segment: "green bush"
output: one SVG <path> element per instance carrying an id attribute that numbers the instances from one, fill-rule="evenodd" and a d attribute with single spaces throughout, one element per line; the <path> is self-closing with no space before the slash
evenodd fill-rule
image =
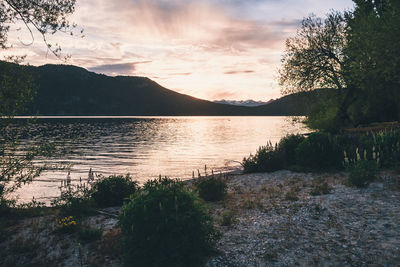
<path id="1" fill-rule="evenodd" d="M 221 218 L 221 225 L 224 226 L 231 226 L 234 222 L 235 224 L 236 220 L 234 216 L 234 213 L 230 211 L 222 213 Z"/>
<path id="2" fill-rule="evenodd" d="M 300 143 L 296 150 L 296 158 L 298 165 L 307 170 L 314 170 L 318 171 L 333 170 L 341 169 L 343 166 L 343 150 L 338 144 L 335 137 L 331 135 L 323 133 L 316 132 L 311 134 Z"/>
<path id="3" fill-rule="evenodd" d="M 196 188 L 201 198 L 207 201 L 217 201 L 221 200 L 226 196 L 227 190 L 227 185 L 225 181 L 223 179 L 214 177 L 207 177 L 203 178 L 199 178 L 196 182 Z"/>
<path id="4" fill-rule="evenodd" d="M 282 160 L 279 155 L 278 151 L 273 147 L 270 142 L 268 145 L 260 147 L 257 151 L 255 155 L 251 155 L 247 158 L 244 158 L 242 164 L 245 173 L 260 172 L 272 172 L 280 170 L 284 167 Z"/>
<path id="5" fill-rule="evenodd" d="M 289 167 L 296 164 L 296 150 L 300 143 L 304 141 L 305 137 L 302 135 L 296 134 L 298 135 L 290 134 L 292 135 L 288 135 L 281 139 L 278 145 L 278 150 L 280 155 L 286 166 L 287 167 Z"/>
<path id="6" fill-rule="evenodd" d="M 289 190 L 291 191 L 286 192 L 285 196 L 285 200 L 292 201 L 297 201 L 299 200 L 298 193 L 294 190 Z"/>
<path id="7" fill-rule="evenodd" d="M 213 227 L 212 218 L 208 215 L 202 202 L 192 193 L 185 190 L 183 184 L 175 180 L 164 178 L 148 181 L 123 207 L 119 222 L 124 236 L 124 265 L 129 266 L 194 266 L 201 265 L 202 261 L 212 250 L 219 235 Z"/>
<path id="8" fill-rule="evenodd" d="M 89 226 L 80 226 L 78 230 L 78 236 L 80 240 L 86 243 L 89 243 L 98 240 L 100 240 L 102 236 L 102 231 L 101 229 L 93 228 Z"/>
<path id="9" fill-rule="evenodd" d="M 320 181 L 314 184 L 313 183 L 313 187 L 311 191 L 310 190 L 310 195 L 314 196 L 328 194 L 331 192 L 331 187 L 327 184 L 329 183 Z"/>
<path id="10" fill-rule="evenodd" d="M 376 179 L 376 175 L 377 173 L 378 167 L 375 161 L 361 160 L 359 160 L 349 167 L 349 180 L 348 180 L 350 184 L 359 187 L 363 187 L 368 186 L 368 184 Z"/>
<path id="11" fill-rule="evenodd" d="M 69 185 L 69 186 L 61 188 L 61 195 L 57 198 L 52 201 L 51 205 L 60 209 L 60 216 L 72 216 L 79 217 L 92 214 L 94 213 L 95 204 L 93 200 L 90 196 L 91 191 L 89 187 L 83 187 L 76 185 Z"/>
<path id="12" fill-rule="evenodd" d="M 129 175 L 124 176 L 120 175 L 114 175 L 106 178 L 102 178 L 98 180 L 92 185 L 91 196 L 99 207 L 123 206 L 122 205 L 125 199 L 128 199 L 131 194 L 134 194 L 138 187 L 137 182 L 133 181 Z"/>

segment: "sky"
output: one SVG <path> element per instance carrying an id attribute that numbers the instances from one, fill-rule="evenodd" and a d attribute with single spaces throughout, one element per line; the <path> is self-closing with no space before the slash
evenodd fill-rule
<path id="1" fill-rule="evenodd" d="M 64 54 L 72 55 L 66 64 L 76 65 L 98 73 L 115 76 L 119 75 L 146 76 L 171 90 L 208 100 L 228 99 L 233 100 L 245 100 L 249 99 L 266 101 L 280 97 L 280 88 L 276 80 L 281 58 L 284 52 L 286 39 L 295 35 L 302 19 L 312 13 L 322 17 L 331 10 L 351 10 L 354 3 L 350 0 L 120 0 L 116 1 L 104 0 L 77 0 L 76 10 L 69 20 L 78 24 L 77 33 L 74 37 L 63 33 L 58 33 L 48 38 L 50 42 L 60 44 Z M 48 52 L 40 36 L 35 33 L 33 45 L 28 31 L 22 26 L 17 25 L 12 27 L 9 36 L 9 42 L 14 47 L 6 51 L 0 51 L 0 56 L 6 54 L 27 55 L 26 62 L 32 65 L 55 64 L 65 64 Z M 84 38 L 79 33 L 80 28 L 84 28 Z"/>

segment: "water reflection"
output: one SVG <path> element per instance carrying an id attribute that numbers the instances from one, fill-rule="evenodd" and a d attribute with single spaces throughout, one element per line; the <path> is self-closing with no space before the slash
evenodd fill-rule
<path id="1" fill-rule="evenodd" d="M 255 152 L 260 145 L 265 145 L 268 140 L 275 142 L 288 133 L 300 133 L 306 131 L 300 123 L 292 124 L 290 119 L 285 117 L 156 117 L 152 118 L 99 118 L 43 119 L 33 123 L 24 134 L 24 143 L 33 140 L 45 141 L 50 139 L 64 142 L 64 147 L 72 149 L 74 153 L 57 160 L 57 162 L 72 163 L 71 178 L 73 183 L 79 181 L 80 177 L 86 179 L 90 167 L 98 174 L 107 175 L 129 173 L 141 183 L 160 174 L 178 178 L 186 179 L 191 177 L 194 170 L 203 169 L 205 164 L 210 169 L 217 171 L 230 171 L 240 167 L 239 161 L 245 156 Z M 58 188 L 60 181 L 66 177 L 66 172 L 46 172 L 32 184 L 27 186 L 18 191 L 21 200 L 30 200 L 33 196 L 42 200 L 59 195 Z"/>

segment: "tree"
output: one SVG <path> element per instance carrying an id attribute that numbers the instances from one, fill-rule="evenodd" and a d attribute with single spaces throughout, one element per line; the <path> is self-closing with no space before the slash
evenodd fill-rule
<path id="1" fill-rule="evenodd" d="M 340 13 L 333 10 L 324 21 L 314 16 L 304 19 L 301 28 L 295 37 L 287 40 L 285 54 L 282 59 L 283 64 L 280 73 L 280 83 L 283 87 L 282 92 L 286 94 L 299 91 L 309 91 L 318 88 L 335 88 L 337 93 L 326 102 L 315 104 L 306 121 L 311 127 L 331 131 L 337 131 L 340 127 L 353 126 L 365 123 L 380 121 L 400 120 L 400 52 L 398 48 L 400 44 L 400 2 L 393 0 L 355 0 L 355 9 L 350 12 Z"/>
<path id="2" fill-rule="evenodd" d="M 346 85 L 344 74 L 345 54 L 344 56 L 345 36 L 345 21 L 343 15 L 337 12 L 331 12 L 324 21 L 312 15 L 304 19 L 296 37 L 290 38 L 286 41 L 286 50 L 282 60 L 282 67 L 279 73 L 280 75 L 279 82 L 284 88 L 282 93 L 293 93 L 301 91 L 308 91 L 323 87 L 333 87 L 342 90 Z"/>
<path id="3" fill-rule="evenodd" d="M 20 125 L 13 122 L 13 116 L 23 111 L 27 103 L 31 102 L 35 95 L 34 74 L 30 72 L 27 66 L 20 65 L 22 57 L 9 57 L 8 60 L 14 61 L 14 64 L 2 61 L 0 61 L 0 209 L 8 204 L 6 198 L 7 194 L 12 192 L 23 184 L 30 182 L 43 171 L 53 166 L 44 164 L 40 165 L 34 164 L 34 160 L 42 157 L 55 156 L 57 153 L 56 147 L 52 144 L 39 144 L 28 147 L 21 146 L 18 141 L 18 136 L 21 129 Z M 58 45 L 53 46 L 47 40 L 47 36 L 60 31 L 71 33 L 75 25 L 71 25 L 67 20 L 67 16 L 74 12 L 75 0 L 4 0 L 0 2 L 0 49 L 6 49 L 10 47 L 7 41 L 8 33 L 10 29 L 10 25 L 22 22 L 27 28 L 31 34 L 33 43 L 33 29 L 40 33 L 47 48 L 57 57 L 61 59 L 61 47 Z"/>
<path id="4" fill-rule="evenodd" d="M 399 120 L 400 116 L 399 94 L 400 92 L 400 52 L 399 48 L 400 42 L 400 2 L 389 0 L 374 1 L 368 0 L 355 0 L 356 5 L 355 9 L 347 19 L 348 27 L 348 43 L 346 51 L 351 62 L 348 66 L 351 79 L 358 89 L 357 98 L 349 109 L 349 114 L 352 120 L 355 124 L 373 121 L 386 121 Z"/>
<path id="5" fill-rule="evenodd" d="M 53 45 L 48 42 L 47 37 L 50 34 L 54 34 L 57 32 L 63 32 L 73 34 L 71 30 L 77 26 L 74 24 L 70 24 L 67 17 L 74 12 L 76 0 L 2 0 L 0 3 L 0 48 L 5 49 L 11 47 L 7 42 L 8 33 L 10 29 L 10 25 L 22 22 L 26 27 L 30 33 L 32 38 L 31 45 L 34 41 L 33 31 L 35 30 L 41 35 L 44 42 L 49 50 L 58 57 L 60 57 L 61 47 L 57 44 Z"/>
<path id="6" fill-rule="evenodd" d="M 345 53 L 346 41 L 346 23 L 345 16 L 339 12 L 334 11 L 329 14 L 325 20 L 312 15 L 304 19 L 300 28 L 297 33 L 296 37 L 290 38 L 286 41 L 286 48 L 285 53 L 282 59 L 282 66 L 279 72 L 279 82 L 282 87 L 282 92 L 286 94 L 306 91 L 310 91 L 320 88 L 333 88 L 337 89 L 337 96 L 332 96 L 331 103 L 324 103 L 324 106 L 319 105 L 314 107 L 308 119 L 309 124 L 315 128 L 335 128 L 338 120 L 346 120 L 346 115 L 345 111 L 348 100 L 343 96 L 349 87 L 346 71 L 347 58 Z"/>

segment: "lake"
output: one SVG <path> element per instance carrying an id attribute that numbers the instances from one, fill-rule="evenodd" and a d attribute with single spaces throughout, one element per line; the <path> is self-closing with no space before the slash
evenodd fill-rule
<path id="1" fill-rule="evenodd" d="M 130 173 L 133 178 L 141 183 L 149 179 L 153 179 L 161 175 L 173 178 L 190 179 L 194 170 L 196 177 L 199 170 L 203 176 L 205 165 L 209 173 L 213 170 L 217 173 L 240 170 L 240 163 L 244 157 L 256 152 L 258 147 L 270 141 L 274 143 L 279 141 L 282 137 L 290 133 L 304 133 L 308 130 L 300 123 L 294 123 L 290 117 L 39 117 L 37 121 L 33 122 L 23 136 L 22 142 L 29 143 L 33 140 L 41 142 L 61 141 L 66 148 L 71 149 L 73 153 L 49 162 L 72 164 L 70 171 L 72 183 L 78 183 L 81 178 L 86 183 L 90 167 L 98 175 L 126 174 Z M 33 196 L 38 200 L 48 203 L 50 199 L 59 195 L 59 188 L 61 181 L 66 179 L 67 171 L 52 171 L 44 173 L 31 184 L 25 186 L 17 191 L 20 202 L 30 201 Z"/>

